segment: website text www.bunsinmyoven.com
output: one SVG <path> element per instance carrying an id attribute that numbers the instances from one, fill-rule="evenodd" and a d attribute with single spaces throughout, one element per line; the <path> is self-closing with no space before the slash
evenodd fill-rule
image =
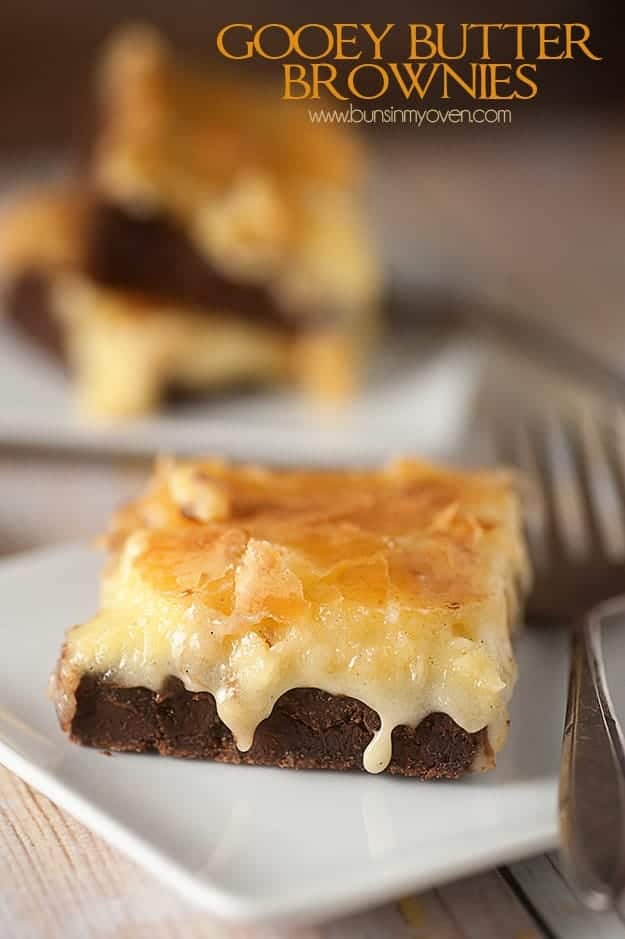
<path id="1" fill-rule="evenodd" d="M 503 125 L 512 123 L 512 111 L 508 108 L 469 109 L 453 108 L 442 109 L 436 108 L 417 109 L 413 108 L 375 108 L 368 110 L 351 105 L 345 109 L 317 109 L 308 111 L 309 119 L 312 123 L 373 124 L 405 124 L 419 128 L 429 125 L 485 124 L 492 125 Z"/>

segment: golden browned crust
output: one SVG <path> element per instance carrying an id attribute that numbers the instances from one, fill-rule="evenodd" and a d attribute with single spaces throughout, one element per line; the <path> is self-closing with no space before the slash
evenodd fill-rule
<path id="1" fill-rule="evenodd" d="M 104 125 L 96 160 L 116 159 L 143 171 L 145 181 L 165 195 L 169 192 L 175 201 L 221 188 L 245 168 L 255 165 L 285 192 L 305 181 L 353 189 L 363 181 L 363 154 L 354 137 L 333 124 L 319 125 L 308 120 L 308 109 L 280 99 L 279 88 L 256 78 L 254 82 L 242 80 L 224 70 L 204 69 L 177 61 L 167 42 L 152 27 L 137 25 L 115 33 L 104 50 L 97 74 L 97 86 Z"/>
<path id="2" fill-rule="evenodd" d="M 237 466 L 220 459 L 176 461 L 165 459 L 160 460 L 145 494 L 115 514 L 107 540 L 116 549 L 137 529 L 154 530 L 154 541 L 180 538 L 186 563 L 192 563 L 194 539 L 219 540 L 224 533 L 300 547 L 307 538 L 312 539 L 304 550 L 318 550 L 320 564 L 342 563 L 350 556 L 392 555 L 394 546 L 400 553 L 409 541 L 423 544 L 428 564 L 419 574 L 424 590 L 463 603 L 480 594 L 475 581 L 485 574 L 483 555 L 498 546 L 517 568 L 526 564 L 520 555 L 518 507 L 515 476 L 503 471 L 458 471 L 443 469 L 415 459 L 398 459 L 377 470 L 281 470 L 252 465 Z M 458 566 L 466 572 L 466 578 L 459 578 L 449 552 L 457 552 Z M 439 549 L 447 554 L 448 563 L 436 563 Z M 209 560 L 200 552 L 199 564 Z M 318 536 L 320 532 L 333 536 L 325 539 Z"/>

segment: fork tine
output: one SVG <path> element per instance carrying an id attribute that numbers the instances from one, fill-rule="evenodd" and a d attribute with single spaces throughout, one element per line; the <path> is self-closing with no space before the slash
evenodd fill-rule
<path id="1" fill-rule="evenodd" d="M 547 539 L 545 535 L 545 516 L 543 491 L 545 487 L 541 483 L 529 444 L 529 434 L 527 426 L 527 419 L 517 412 L 511 412 L 502 419 L 502 414 L 496 414 L 492 420 L 493 435 L 496 446 L 498 460 L 513 468 L 521 470 L 523 479 L 529 484 L 525 493 L 525 531 L 535 568 L 546 568 L 554 548 L 547 545 Z"/>
<path id="2" fill-rule="evenodd" d="M 622 421 L 619 421 L 619 414 L 613 415 L 607 415 L 607 420 L 601 424 L 600 435 L 605 454 L 607 466 L 617 498 L 622 523 L 625 523 L 625 470 L 623 450 L 620 445 L 623 440 L 623 436 L 620 428 Z"/>
<path id="3" fill-rule="evenodd" d="M 526 437 L 542 500 L 542 515 L 543 541 L 546 567 L 552 566 L 567 553 L 565 539 L 559 517 L 556 492 L 556 473 L 549 452 L 549 434 L 543 418 L 537 418 L 526 424 Z"/>
<path id="4" fill-rule="evenodd" d="M 502 462 L 511 467 L 519 467 L 522 463 L 520 451 L 520 443 L 518 433 L 518 427 L 515 423 L 511 423 L 510 419 L 503 420 L 500 417 L 492 422 L 492 432 L 496 453 L 497 460 Z"/>
<path id="5" fill-rule="evenodd" d="M 585 532 L 589 550 L 593 557 L 605 558 L 607 551 L 605 530 L 601 518 L 601 513 L 597 497 L 593 488 L 593 460 L 587 435 L 585 434 L 581 415 L 575 418 L 571 416 L 561 422 L 565 441 L 568 447 L 572 462 L 572 468 L 581 497 L 581 508 L 585 524 Z"/>

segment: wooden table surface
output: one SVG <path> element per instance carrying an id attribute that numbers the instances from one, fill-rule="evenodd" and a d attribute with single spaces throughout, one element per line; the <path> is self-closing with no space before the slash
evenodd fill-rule
<path id="1" fill-rule="evenodd" d="M 174 939 L 182 934 L 188 939 L 428 939 L 625 939 L 625 926 L 612 914 L 592 914 L 581 909 L 561 876 L 555 856 L 545 856 L 479 875 L 320 927 L 233 928 L 197 911 L 5 769 L 0 766 L 0 939 Z M 87 538 L 99 531 L 112 508 L 139 489 L 147 468 L 138 464 L 108 464 L 82 458 L 0 451 L 0 537 L 4 555 L 63 540 Z"/>

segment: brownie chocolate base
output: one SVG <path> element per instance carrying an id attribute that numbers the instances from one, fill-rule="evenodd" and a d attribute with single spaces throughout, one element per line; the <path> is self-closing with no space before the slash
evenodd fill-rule
<path id="1" fill-rule="evenodd" d="M 53 359 L 65 366 L 66 360 L 62 327 L 53 313 L 51 301 L 51 284 L 47 273 L 33 268 L 22 273 L 8 286 L 3 299 L 8 319 L 18 333 L 28 337 L 33 344 L 46 353 Z"/>
<path id="2" fill-rule="evenodd" d="M 298 325 L 294 315 L 279 306 L 265 286 L 230 279 L 214 269 L 178 224 L 163 213 L 135 215 L 115 204 L 101 200 L 94 203 L 88 215 L 85 239 L 85 266 L 87 275 L 100 284 L 125 291 L 135 291 L 154 297 L 160 297 L 182 306 L 189 306 L 202 310 L 228 312 L 287 331 L 293 331 Z"/>
<path id="3" fill-rule="evenodd" d="M 301 769 L 362 770 L 362 754 L 380 724 L 377 714 L 363 703 L 349 697 L 331 695 L 317 689 L 295 689 L 283 694 L 276 703 L 270 716 L 258 725 L 251 750 L 244 752 L 237 750 L 231 733 L 218 716 L 213 695 L 187 691 L 180 680 L 171 677 L 159 693 L 140 687 L 122 688 L 89 673 L 81 678 L 76 697 L 76 711 L 69 729 L 72 740 L 80 744 L 110 751 L 151 752 L 177 757 L 212 760 L 226 763 L 262 765 Z M 386 772 L 424 779 L 455 779 L 470 770 L 478 753 L 491 754 L 486 728 L 472 734 L 465 731 L 444 713 L 434 713 L 425 718 L 416 728 L 397 726 L 392 735 L 392 758 Z"/>

